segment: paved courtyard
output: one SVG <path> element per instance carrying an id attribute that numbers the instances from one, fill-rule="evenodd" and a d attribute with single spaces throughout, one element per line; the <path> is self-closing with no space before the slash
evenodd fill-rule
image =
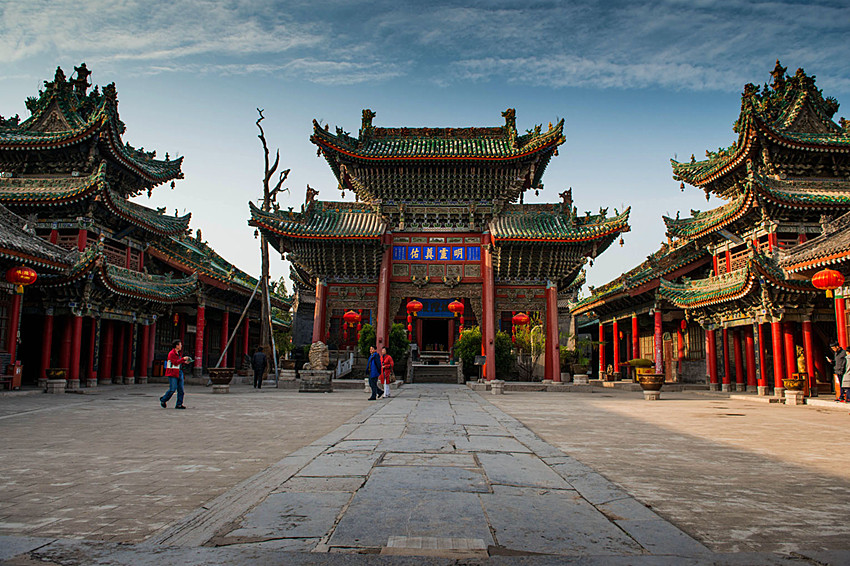
<path id="1" fill-rule="evenodd" d="M 848 537 L 848 451 L 835 448 L 848 419 L 847 411 L 776 406 L 693 394 L 667 394 L 662 402 L 644 402 L 639 392 L 478 394 L 461 386 L 421 385 L 404 387 L 394 399 L 368 403 L 361 391 L 342 391 L 329 395 L 235 387 L 232 395 L 212 396 L 205 388 L 189 388 L 186 411 L 162 410 L 156 400 L 162 386 L 104 388 L 95 395 L 0 397 L 2 490 L 0 558 L 10 564 L 270 564 L 478 564 L 843 564 L 850 560 Z"/>

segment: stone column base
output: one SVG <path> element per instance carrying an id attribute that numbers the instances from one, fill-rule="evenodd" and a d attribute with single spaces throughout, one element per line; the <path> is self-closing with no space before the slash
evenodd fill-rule
<path id="1" fill-rule="evenodd" d="M 213 386 L 212 384 L 212 393 L 215 394 L 225 394 L 230 392 L 230 386 L 229 384 L 221 385 L 214 384 Z"/>
<path id="2" fill-rule="evenodd" d="M 46 393 L 52 393 L 50 394 L 59 393 L 65 393 L 66 387 L 66 379 L 56 379 L 54 380 L 46 380 Z"/>
<path id="3" fill-rule="evenodd" d="M 113 376 L 112 381 L 113 384 L 122 384 L 123 378 L 123 376 Z"/>
<path id="4" fill-rule="evenodd" d="M 135 378 L 135 382 L 138 384 L 147 384 L 148 382 L 148 377 L 146 376 L 141 376 L 137 378 Z"/>
<path id="5" fill-rule="evenodd" d="M 504 381 L 495 379 L 490 381 L 491 389 L 491 394 L 495 395 L 499 395 L 504 394 Z M 551 384 L 551 379 L 550 382 Z"/>
<path id="6" fill-rule="evenodd" d="M 737 383 L 736 386 L 736 391 L 739 392 L 743 392 L 747 391 L 747 387 L 745 384 L 741 383 Z"/>
<path id="7" fill-rule="evenodd" d="M 725 384 L 725 383 L 721 385 L 721 391 L 724 392 L 729 392 L 730 390 L 730 384 Z"/>
<path id="8" fill-rule="evenodd" d="M 803 391 L 789 390 L 785 390 L 784 395 L 786 405 L 805 405 L 805 399 Z"/>
<path id="9" fill-rule="evenodd" d="M 759 396 L 767 396 L 769 393 L 769 388 L 766 386 L 757 386 L 757 391 Z"/>
<path id="10" fill-rule="evenodd" d="M 97 387 L 98 383 L 97 379 L 93 379 L 91 378 L 86 380 L 86 387 L 88 388 L 92 388 Z"/>
<path id="11" fill-rule="evenodd" d="M 542 382 L 543 384 L 548 385 L 553 383 L 555 382 L 551 379 L 544 379 Z"/>
<path id="12" fill-rule="evenodd" d="M 79 382 L 78 378 L 73 380 L 67 380 L 66 385 L 66 390 L 74 391 L 79 389 Z"/>
<path id="13" fill-rule="evenodd" d="M 202 367 L 193 367 L 192 372 L 193 377 L 198 378 L 202 377 Z"/>
<path id="14" fill-rule="evenodd" d="M 110 379 L 97 379 L 98 385 L 110 385 L 112 384 L 112 380 Z"/>
<path id="15" fill-rule="evenodd" d="M 296 374 L 296 370 L 293 369 L 289 370 L 285 369 L 281 369 L 279 372 L 279 381 L 295 381 L 297 376 Z"/>
<path id="16" fill-rule="evenodd" d="M 38 378 L 37 383 L 37 387 L 41 389 L 42 389 L 46 388 L 47 384 L 47 379 L 45 378 Z"/>
<path id="17" fill-rule="evenodd" d="M 575 374 L 573 377 L 573 383 L 577 385 L 584 385 L 589 384 L 589 376 L 586 374 Z"/>
<path id="18" fill-rule="evenodd" d="M 135 383 L 135 378 L 133 377 L 125 377 L 127 376 L 123 377 L 123 384 L 126 385 L 130 385 Z"/>
<path id="19" fill-rule="evenodd" d="M 716 383 L 709 383 L 709 390 L 712 391 L 719 391 L 720 389 L 720 384 Z"/>
<path id="20" fill-rule="evenodd" d="M 644 397 L 645 400 L 650 401 L 660 400 L 660 396 L 661 392 L 659 391 L 643 391 Z"/>
<path id="21" fill-rule="evenodd" d="M 774 396 L 778 398 L 783 398 L 784 396 L 785 389 L 781 387 L 775 387 L 774 390 Z"/>

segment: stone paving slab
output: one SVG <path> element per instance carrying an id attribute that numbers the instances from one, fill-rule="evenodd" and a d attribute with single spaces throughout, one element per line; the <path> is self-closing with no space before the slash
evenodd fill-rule
<path id="1" fill-rule="evenodd" d="M 474 455 L 457 453 L 445 454 L 423 453 L 386 453 L 384 457 L 380 462 L 380 466 L 455 466 L 471 468 L 479 466 L 476 461 Z"/>
<path id="2" fill-rule="evenodd" d="M 391 499 L 394 490 L 446 491 L 473 493 L 482 493 L 490 491 L 486 478 L 480 469 L 468 469 L 460 467 L 425 466 L 393 466 L 383 467 L 374 468 L 362 491 L 371 491 L 373 495 L 377 491 L 386 493 Z"/>
<path id="3" fill-rule="evenodd" d="M 573 487 L 535 455 L 531 454 L 502 454 L 480 453 L 478 459 L 491 483 L 513 486 L 561 489 L 570 489 Z"/>

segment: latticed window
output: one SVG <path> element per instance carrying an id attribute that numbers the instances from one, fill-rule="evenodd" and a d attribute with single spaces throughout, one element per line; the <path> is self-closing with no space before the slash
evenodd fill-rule
<path id="1" fill-rule="evenodd" d="M 705 358 L 705 333 L 702 327 L 695 325 L 689 325 L 685 338 L 686 354 L 686 359 L 691 360 L 700 360 Z"/>
<path id="2" fill-rule="evenodd" d="M 654 360 L 654 334 L 650 333 L 641 333 L 639 342 L 640 350 L 640 356 L 641 358 Z"/>

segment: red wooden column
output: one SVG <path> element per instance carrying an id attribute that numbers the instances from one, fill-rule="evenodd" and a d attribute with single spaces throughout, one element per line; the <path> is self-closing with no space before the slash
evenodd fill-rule
<path id="1" fill-rule="evenodd" d="M 377 349 L 380 354 L 380 348 L 388 346 L 388 331 L 390 315 L 389 310 L 389 303 L 391 264 L 391 242 L 389 236 L 385 236 L 381 267 L 379 274 L 378 288 L 377 311 L 375 324 Z"/>
<path id="2" fill-rule="evenodd" d="M 316 300 L 314 314 L 312 341 L 314 343 L 324 340 L 325 324 L 327 304 L 327 285 L 325 281 L 318 279 L 316 286 Z"/>
<path id="3" fill-rule="evenodd" d="M 793 323 L 789 321 L 784 321 L 782 326 L 783 334 L 785 361 L 785 374 L 787 378 L 791 378 L 794 373 L 797 373 L 796 354 L 796 349 L 794 341 Z"/>
<path id="4" fill-rule="evenodd" d="M 484 375 L 487 380 L 492 380 L 496 378 L 495 355 L 495 289 L 493 263 L 490 247 L 490 233 L 484 233 L 485 241 L 482 247 L 483 309 L 482 347 L 485 357 Z"/>
<path id="5" fill-rule="evenodd" d="M 123 380 L 125 366 L 124 362 L 125 358 L 125 351 L 127 348 L 127 341 L 126 337 L 127 329 L 127 323 L 117 321 L 113 324 L 117 326 L 115 334 L 115 341 L 116 345 L 113 363 L 114 370 L 113 383 L 121 384 Z"/>
<path id="6" fill-rule="evenodd" d="M 204 339 L 205 313 L 205 306 L 200 303 L 197 309 L 194 360 L 193 375 L 196 377 L 200 377 L 203 369 Z"/>
<path id="7" fill-rule="evenodd" d="M 155 318 L 148 326 L 149 337 L 148 342 L 148 350 L 146 360 L 146 368 L 149 373 L 152 368 L 154 356 L 155 356 L 156 334 L 157 323 Z M 139 376 L 145 378 L 143 383 L 147 383 L 147 374 Z"/>
<path id="8" fill-rule="evenodd" d="M 67 369 L 70 373 L 71 346 L 72 346 L 73 331 L 71 317 L 63 317 L 62 332 L 60 346 L 60 362 L 59 367 Z"/>
<path id="9" fill-rule="evenodd" d="M 101 347 L 102 351 L 100 369 L 98 380 L 98 385 L 107 385 L 112 383 L 112 357 L 113 351 L 114 329 L 113 321 L 109 320 L 102 320 L 102 334 Z"/>
<path id="10" fill-rule="evenodd" d="M 85 374 L 87 387 L 97 387 L 97 377 L 95 371 L 96 341 L 98 337 L 97 333 L 98 319 L 91 316 L 90 321 L 88 352 Z"/>
<path id="11" fill-rule="evenodd" d="M 746 360 L 746 368 L 747 390 L 750 391 L 755 391 L 757 386 L 755 367 L 755 341 L 753 328 L 751 325 L 744 328 L 744 348 Z"/>
<path id="12" fill-rule="evenodd" d="M 38 380 L 38 387 L 42 388 L 46 386 L 46 379 L 47 381 L 46 370 L 50 367 L 54 318 L 52 309 L 47 309 L 44 319 L 43 330 L 41 354 L 41 368 L 40 376 Z"/>
<path id="13" fill-rule="evenodd" d="M 806 371 L 808 375 L 808 383 L 811 396 L 818 396 L 817 385 L 815 376 L 814 359 L 815 360 L 812 336 L 812 324 L 810 319 L 806 318 L 802 323 L 803 344 L 806 367 Z"/>
<path id="14" fill-rule="evenodd" d="M 716 391 L 718 388 L 717 361 L 715 330 L 705 330 L 706 342 L 706 359 L 708 378 L 709 376 L 710 389 Z"/>
<path id="15" fill-rule="evenodd" d="M 18 329 L 20 325 L 20 321 L 22 298 L 21 294 L 15 293 L 12 298 L 8 319 L 8 333 L 7 350 L 13 364 L 17 358 L 17 341 Z M 6 371 L 4 366 L 0 371 Z"/>
<path id="16" fill-rule="evenodd" d="M 758 395 L 767 395 L 768 391 L 767 376 L 766 351 L 765 324 L 758 324 L 759 362 L 760 373 L 757 377 L 758 383 Z"/>
<path id="17" fill-rule="evenodd" d="M 663 362 L 662 324 L 662 314 L 660 309 L 656 309 L 654 315 L 654 343 L 655 365 L 655 373 L 664 373 Z"/>
<path id="18" fill-rule="evenodd" d="M 637 314 L 633 314 L 631 322 L 632 331 L 632 356 L 636 359 L 641 357 L 639 337 L 639 328 Z"/>
<path id="19" fill-rule="evenodd" d="M 845 299 L 836 292 L 835 301 L 835 306 L 838 341 L 843 349 L 847 350 L 847 333 L 845 309 Z"/>
<path id="20" fill-rule="evenodd" d="M 782 379 L 784 378 L 784 361 L 782 339 L 782 324 L 779 320 L 771 323 L 771 329 L 773 353 L 774 385 L 774 395 L 780 396 L 784 390 Z"/>
<path id="21" fill-rule="evenodd" d="M 229 311 L 224 310 L 222 317 L 220 348 L 220 353 L 223 353 L 223 357 L 221 363 L 221 367 L 227 367 L 228 363 L 228 353 L 226 349 L 229 336 Z"/>
<path id="22" fill-rule="evenodd" d="M 741 330 L 733 329 L 732 331 L 733 343 L 733 351 L 735 367 L 736 385 L 736 391 L 745 391 L 746 389 L 742 347 L 741 334 Z"/>
<path id="23" fill-rule="evenodd" d="M 82 228 L 79 230 L 77 242 L 78 246 L 78 251 L 83 252 L 87 245 L 87 237 L 88 233 L 86 228 Z"/>
<path id="24" fill-rule="evenodd" d="M 618 322 L 614 317 L 612 327 L 613 325 L 613 335 L 612 339 L 613 343 L 613 370 L 617 380 L 619 379 L 620 345 L 620 339 L 619 335 Z"/>
<path id="25" fill-rule="evenodd" d="M 124 374 L 125 382 L 131 384 L 135 382 L 134 354 L 136 354 L 138 337 L 137 339 L 137 323 L 130 323 L 127 328 L 127 339 L 126 356 Z"/>
<path id="26" fill-rule="evenodd" d="M 249 329 L 250 331 L 249 322 L 249 318 L 247 315 L 244 320 L 243 326 L 242 347 L 242 360 L 244 364 L 245 357 L 249 354 Z"/>
<path id="27" fill-rule="evenodd" d="M 560 370 L 559 339 L 558 324 L 557 293 L 557 285 L 551 281 L 547 281 L 545 292 L 546 310 L 546 327 L 545 350 L 544 371 L 544 380 L 550 380 L 556 383 L 561 383 Z"/>
<path id="28" fill-rule="evenodd" d="M 729 391 L 731 382 L 730 375 L 731 372 L 730 367 L 729 344 L 728 335 L 728 330 L 723 327 L 722 334 L 722 344 L 724 360 L 724 374 L 722 380 L 722 391 Z"/>
<path id="29" fill-rule="evenodd" d="M 140 343 L 141 341 L 139 352 L 139 376 L 140 380 L 144 379 L 146 381 L 148 374 L 148 363 L 150 340 L 150 326 L 142 323 L 140 326 Z"/>
<path id="30" fill-rule="evenodd" d="M 448 320 L 448 351 L 452 352 L 454 344 L 455 336 L 455 330 L 456 326 L 454 317 Z"/>
<path id="31" fill-rule="evenodd" d="M 599 368 L 599 379 L 604 379 L 605 371 L 605 333 L 604 324 L 600 319 L 599 326 L 599 339 L 598 337 L 599 344 L 598 348 Z"/>
<path id="32" fill-rule="evenodd" d="M 68 388 L 73 390 L 79 388 L 81 350 L 82 330 L 82 325 L 83 321 L 82 317 L 72 313 L 70 320 L 71 334 L 71 347 L 69 363 L 68 382 Z"/>
<path id="33" fill-rule="evenodd" d="M 685 348 L 684 333 L 680 325 L 677 329 L 677 360 L 681 363 L 685 358 Z"/>

